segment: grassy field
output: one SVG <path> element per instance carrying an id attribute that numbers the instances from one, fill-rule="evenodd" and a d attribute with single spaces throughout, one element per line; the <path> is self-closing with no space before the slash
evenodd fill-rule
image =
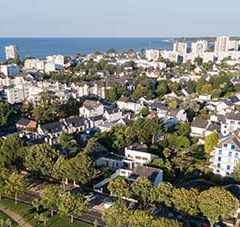
<path id="1" fill-rule="evenodd" d="M 4 221 L 8 219 L 9 219 L 12 221 L 12 225 L 10 226 L 15 227 L 18 225 L 16 224 L 15 224 L 13 220 L 12 220 L 6 215 L 5 214 L 0 212 L 0 219 L 3 219 Z M 5 226 L 5 225 L 4 224 L 4 226 Z"/>
<path id="2" fill-rule="evenodd" d="M 30 223 L 31 225 L 40 227 L 43 226 L 36 222 L 36 221 L 34 218 L 35 213 L 36 215 L 36 211 L 32 206 L 21 203 L 19 203 L 16 205 L 15 206 L 14 201 L 7 199 L 3 199 L 0 201 L 0 205 L 1 204 L 17 213 L 22 216 L 25 220 L 26 221 Z M 56 214 L 52 217 L 50 217 L 50 212 L 47 211 L 43 213 L 49 218 L 48 221 L 47 226 L 54 227 L 91 227 L 93 226 L 87 223 L 78 221 L 74 221 L 74 223 L 70 223 L 70 218 L 66 217 L 62 217 Z"/>

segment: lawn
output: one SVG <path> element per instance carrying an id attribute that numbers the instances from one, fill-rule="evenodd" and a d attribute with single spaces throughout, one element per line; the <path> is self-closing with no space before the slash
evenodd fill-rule
<path id="1" fill-rule="evenodd" d="M 21 203 L 19 203 L 16 205 L 15 206 L 14 201 L 7 199 L 3 199 L 0 201 L 0 205 L 1 204 L 19 214 L 20 215 L 28 222 L 33 226 L 39 226 L 37 227 L 44 226 L 39 224 L 38 224 L 34 218 L 34 216 L 36 213 L 36 211 L 32 206 Z M 54 227 L 92 227 L 92 225 L 87 223 L 78 221 L 74 221 L 74 223 L 70 223 L 70 218 L 66 217 L 62 217 L 56 214 L 52 217 L 50 217 L 50 212 L 47 211 L 43 213 L 50 218 L 49 219 L 47 225 L 47 226 Z"/>
<path id="2" fill-rule="evenodd" d="M 16 227 L 18 225 L 16 224 L 15 224 L 13 220 L 11 220 L 8 216 L 3 213 L 0 212 L 0 219 L 3 219 L 4 221 L 8 219 L 10 219 L 12 222 L 12 227 Z"/>

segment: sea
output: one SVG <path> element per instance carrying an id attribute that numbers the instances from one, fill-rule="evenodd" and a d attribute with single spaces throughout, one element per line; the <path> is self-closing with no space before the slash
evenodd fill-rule
<path id="1" fill-rule="evenodd" d="M 42 58 L 51 55 L 60 54 L 66 56 L 74 56 L 78 54 L 88 54 L 97 51 L 103 52 L 113 48 L 116 50 L 121 52 L 130 48 L 136 51 L 140 51 L 142 49 L 160 49 L 171 50 L 173 47 L 173 39 L 163 38 L 0 38 L 0 61 L 5 61 L 5 52 L 4 47 L 10 45 L 15 45 L 19 48 L 20 54 L 20 58 L 23 59 L 27 57 L 33 57 Z"/>

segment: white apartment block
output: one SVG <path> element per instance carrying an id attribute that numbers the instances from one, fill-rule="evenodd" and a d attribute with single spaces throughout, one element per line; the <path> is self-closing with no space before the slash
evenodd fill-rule
<path id="1" fill-rule="evenodd" d="M 187 43 L 183 42 L 178 42 L 174 43 L 173 51 L 175 51 L 179 54 L 178 55 L 184 58 L 187 53 Z"/>
<path id="2" fill-rule="evenodd" d="M 216 42 L 215 40 L 214 51 L 216 56 L 218 56 L 223 53 L 227 53 L 229 48 L 229 37 L 223 36 L 219 36 L 221 37 L 217 37 Z"/>
<path id="3" fill-rule="evenodd" d="M 56 63 L 54 64 L 58 65 L 64 66 L 64 56 L 62 55 L 54 55 L 52 56 L 47 56 L 46 58 L 47 62 L 52 63 Z"/>
<path id="4" fill-rule="evenodd" d="M 240 113 L 238 113 L 230 112 L 225 115 L 225 123 L 224 121 L 221 125 L 221 134 L 224 136 L 226 136 L 235 131 L 240 129 Z"/>
<path id="5" fill-rule="evenodd" d="M 9 45 L 11 46 L 6 46 L 5 49 L 6 60 L 11 59 L 19 59 L 19 51 L 17 47 L 13 45 Z"/>
<path id="6" fill-rule="evenodd" d="M 37 59 L 33 58 L 34 59 L 26 59 L 24 63 L 24 69 L 27 70 L 38 70 L 43 72 L 44 70 L 45 64 L 44 60 Z"/>
<path id="7" fill-rule="evenodd" d="M 58 71 L 63 69 L 64 68 L 63 65 L 61 65 L 51 62 L 47 62 L 44 67 L 44 71 L 47 73 Z"/>
<path id="8" fill-rule="evenodd" d="M 164 59 L 168 59 L 173 62 L 177 62 L 178 60 L 178 53 L 175 51 L 167 51 L 165 50 L 161 52 L 161 54 Z"/>
<path id="9" fill-rule="evenodd" d="M 146 57 L 148 60 L 149 61 L 154 60 L 152 61 L 157 61 L 159 59 L 160 55 L 160 51 L 159 50 L 155 50 L 151 49 L 152 50 L 146 50 Z"/>
<path id="10" fill-rule="evenodd" d="M 195 58 L 199 57 L 203 58 L 204 56 L 204 54 L 208 47 L 208 42 L 205 40 L 199 40 L 196 42 L 192 43 L 192 47 L 191 50 L 192 48 L 193 57 Z"/>
<path id="11" fill-rule="evenodd" d="M 217 147 L 212 153 L 213 157 L 211 160 L 212 162 L 212 168 L 214 173 L 222 176 L 226 176 L 230 175 L 233 171 L 236 164 L 239 160 L 240 158 L 240 139 L 238 134 L 231 134 L 221 139 Z"/>
<path id="12" fill-rule="evenodd" d="M 23 87 L 17 87 L 5 89 L 6 97 L 7 97 L 7 101 L 11 104 L 20 103 L 25 100 L 25 98 L 29 96 L 29 92 L 28 88 L 26 88 L 22 86 Z"/>
<path id="13" fill-rule="evenodd" d="M 6 76 L 14 76 L 18 73 L 20 72 L 20 67 L 16 64 L 12 64 L 10 65 L 1 65 L 0 68 L 0 72 L 4 74 Z"/>

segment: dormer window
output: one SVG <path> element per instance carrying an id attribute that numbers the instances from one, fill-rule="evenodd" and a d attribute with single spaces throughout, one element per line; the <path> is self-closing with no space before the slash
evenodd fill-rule
<path id="1" fill-rule="evenodd" d="M 226 148 L 227 148 L 227 144 L 222 145 Z"/>

